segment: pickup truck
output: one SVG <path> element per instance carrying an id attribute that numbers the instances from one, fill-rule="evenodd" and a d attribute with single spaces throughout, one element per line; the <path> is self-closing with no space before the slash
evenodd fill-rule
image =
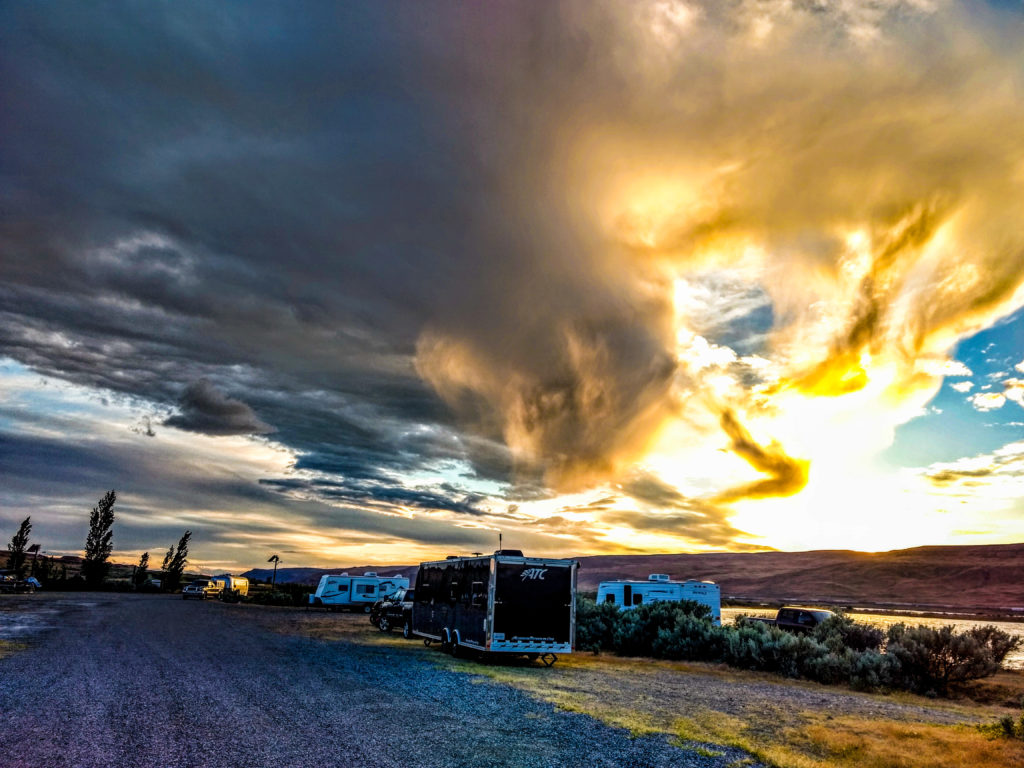
<path id="1" fill-rule="evenodd" d="M 405 638 L 409 640 L 412 636 L 411 614 L 413 605 L 414 589 L 401 589 L 393 595 L 377 601 L 371 609 L 370 622 L 384 632 L 389 632 L 394 628 L 401 627 Z"/>
<path id="2" fill-rule="evenodd" d="M 182 599 L 187 599 L 191 598 L 204 599 L 211 597 L 215 598 L 219 596 L 222 590 L 222 584 L 213 580 L 205 579 L 197 579 L 182 589 Z"/>
<path id="3" fill-rule="evenodd" d="M 785 630 L 801 633 L 811 631 L 817 626 L 835 614 L 831 610 L 802 606 L 785 606 L 779 609 L 775 618 L 746 617 L 744 621 L 773 625 Z"/>

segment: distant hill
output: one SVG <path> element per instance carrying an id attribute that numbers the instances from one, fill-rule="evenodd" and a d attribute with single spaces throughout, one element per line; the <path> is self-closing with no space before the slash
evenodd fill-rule
<path id="1" fill-rule="evenodd" d="M 675 579 L 705 579 L 719 583 L 724 598 L 771 602 L 824 602 L 841 605 L 977 609 L 1024 610 L 1024 544 L 978 546 L 932 546 L 878 553 L 836 551 L 682 554 L 581 557 L 580 590 L 596 590 L 598 582 L 614 578 L 646 579 L 650 573 L 668 573 Z"/>
<path id="2" fill-rule="evenodd" d="M 315 585 L 319 583 L 321 577 L 326 574 L 335 574 L 348 573 L 352 575 L 361 575 L 367 572 L 374 572 L 380 575 L 396 575 L 405 576 L 413 580 L 418 569 L 417 565 L 384 566 L 380 565 L 364 565 L 327 568 L 297 567 L 277 568 L 277 583 L 289 583 Z M 273 569 L 257 568 L 240 574 L 250 579 L 259 580 L 270 580 L 273 575 Z"/>
<path id="3" fill-rule="evenodd" d="M 1024 610 L 1024 544 L 980 546 L 934 546 L 875 553 L 840 550 L 784 552 L 580 556 L 579 589 L 593 592 L 600 581 L 616 578 L 646 579 L 650 573 L 668 573 L 675 579 L 705 579 L 719 583 L 724 599 L 769 602 L 818 602 L 838 605 L 917 608 L 939 610 Z M 371 565 L 330 568 L 278 568 L 278 582 L 316 584 L 322 574 L 348 572 L 356 575 L 369 571 L 415 577 L 415 565 Z M 273 570 L 260 568 L 243 574 L 254 579 L 269 579 Z"/>

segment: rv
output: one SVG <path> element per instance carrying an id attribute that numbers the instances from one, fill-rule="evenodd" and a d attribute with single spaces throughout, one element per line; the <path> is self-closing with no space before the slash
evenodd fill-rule
<path id="1" fill-rule="evenodd" d="M 445 560 L 421 563 L 417 574 L 412 612 L 412 631 L 427 644 L 438 642 L 445 651 L 458 655 L 468 649 L 484 652 L 527 655 L 531 659 L 541 658 L 548 667 L 557 660 L 557 653 L 572 653 L 575 639 L 575 602 L 577 562 L 573 560 L 524 557 L 520 550 L 499 550 L 490 556 L 450 557 Z"/>
<path id="2" fill-rule="evenodd" d="M 647 581 L 615 580 L 601 582 L 598 588 L 597 601 L 615 604 L 623 609 L 630 609 L 641 604 L 650 602 L 691 600 L 707 606 L 711 609 L 712 624 L 721 625 L 721 611 L 720 588 L 715 582 L 693 580 L 679 581 L 672 581 L 668 574 L 651 574 Z"/>
<path id="3" fill-rule="evenodd" d="M 222 574 L 213 577 L 212 581 L 220 583 L 224 592 L 237 594 L 239 596 L 247 596 L 249 583 L 247 578 L 239 576 L 234 576 L 230 574 Z"/>
<path id="4" fill-rule="evenodd" d="M 316 590 L 309 598 L 309 605 L 326 607 L 330 610 L 348 609 L 369 612 L 372 606 L 379 598 L 389 596 L 398 590 L 409 586 L 409 579 L 398 575 L 378 577 L 375 572 L 367 572 L 360 576 L 351 576 L 346 573 L 322 576 Z"/>

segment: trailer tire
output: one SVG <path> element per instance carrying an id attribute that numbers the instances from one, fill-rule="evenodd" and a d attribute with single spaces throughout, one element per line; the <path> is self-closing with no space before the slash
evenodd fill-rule
<path id="1" fill-rule="evenodd" d="M 447 628 L 443 630 L 441 644 L 440 646 L 442 651 L 447 654 L 451 654 L 452 644 L 451 635 Z"/>
<path id="2" fill-rule="evenodd" d="M 403 625 L 403 629 L 402 633 L 404 639 L 412 639 L 413 635 L 410 621 L 406 620 Z"/>
<path id="3" fill-rule="evenodd" d="M 372 606 L 368 605 L 366 605 L 363 610 L 364 613 L 368 614 L 372 611 Z"/>

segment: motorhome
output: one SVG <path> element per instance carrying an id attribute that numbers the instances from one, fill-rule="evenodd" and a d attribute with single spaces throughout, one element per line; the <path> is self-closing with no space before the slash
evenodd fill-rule
<path id="1" fill-rule="evenodd" d="M 650 602 L 691 600 L 707 606 L 711 609 L 711 620 L 716 625 L 721 625 L 721 603 L 719 586 L 713 582 L 693 580 L 673 581 L 668 574 L 650 574 L 647 581 L 631 580 L 613 580 L 601 582 L 598 588 L 597 601 L 615 604 L 622 609 L 631 609 L 639 605 Z"/>
<path id="2" fill-rule="evenodd" d="M 379 598 L 389 596 L 398 590 L 409 586 L 409 579 L 398 575 L 388 576 L 379 576 L 374 572 L 367 572 L 355 576 L 344 573 L 334 575 L 330 574 L 322 576 L 316 590 L 309 598 L 310 605 L 321 606 L 336 610 L 362 610 L 367 613 Z"/>
<path id="3" fill-rule="evenodd" d="M 412 631 L 427 643 L 438 642 L 445 651 L 458 655 L 467 649 L 483 652 L 527 655 L 531 659 L 540 658 L 547 666 L 555 662 L 558 653 L 572 653 L 575 640 L 575 594 L 578 563 L 574 560 L 525 557 L 520 550 L 499 550 L 490 556 L 450 557 L 444 560 L 421 563 L 417 575 L 412 612 Z"/>
<path id="4" fill-rule="evenodd" d="M 234 593 L 239 596 L 246 596 L 248 592 L 249 583 L 247 578 L 240 576 L 236 576 L 229 574 L 222 574 L 213 577 L 213 581 L 218 582 L 222 584 L 222 590 L 229 593 Z"/>

